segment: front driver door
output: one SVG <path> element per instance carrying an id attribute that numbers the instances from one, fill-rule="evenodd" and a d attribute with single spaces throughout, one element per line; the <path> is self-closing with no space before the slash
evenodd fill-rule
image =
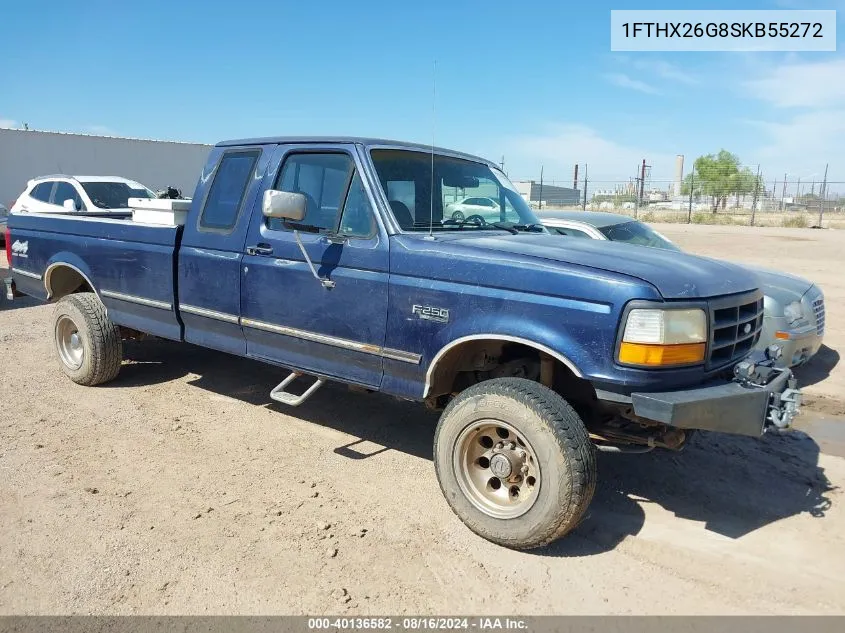
<path id="1" fill-rule="evenodd" d="M 380 386 L 387 311 L 389 258 L 387 237 L 375 215 L 369 183 L 363 178 L 354 144 L 331 146 L 280 146 L 268 174 L 265 188 L 304 193 L 307 203 L 307 215 L 300 224 L 299 238 L 319 277 L 334 283 L 325 284 L 315 277 L 293 233 L 296 226 L 278 219 L 266 219 L 257 209 L 247 239 L 243 261 L 241 310 L 248 355 L 323 376 L 332 376 L 372 387 Z"/>

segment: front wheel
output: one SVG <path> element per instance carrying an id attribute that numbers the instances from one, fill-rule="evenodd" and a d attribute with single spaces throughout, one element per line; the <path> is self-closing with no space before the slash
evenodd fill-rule
<path id="1" fill-rule="evenodd" d="M 119 372 L 122 360 L 122 343 L 119 328 L 109 318 L 105 307 L 95 293 L 76 293 L 64 297 L 57 302 L 53 315 L 53 327 L 54 343 L 62 370 L 72 380 L 78 384 L 89 386 L 105 383 L 115 378 Z"/>
<path id="2" fill-rule="evenodd" d="M 569 404 L 557 393 L 538 383 L 518 378 L 500 378 L 479 383 L 459 394 L 444 411 L 437 426 L 434 445 L 434 462 L 441 489 L 452 509 L 469 528 L 487 540 L 516 549 L 528 549 L 546 545 L 573 529 L 582 518 L 593 496 L 596 476 L 595 451 L 583 422 Z"/>

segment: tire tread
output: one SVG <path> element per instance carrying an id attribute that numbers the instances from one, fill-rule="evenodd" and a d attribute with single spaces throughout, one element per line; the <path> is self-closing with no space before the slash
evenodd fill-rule
<path id="1" fill-rule="evenodd" d="M 560 395 L 539 383 L 521 378 L 500 378 L 479 383 L 468 388 L 450 402 L 440 418 L 444 420 L 462 399 L 484 395 L 496 395 L 513 398 L 536 412 L 552 428 L 552 434 L 561 449 L 557 456 L 568 468 L 561 469 L 560 485 L 570 487 L 569 504 L 559 509 L 553 521 L 549 523 L 543 532 L 535 533 L 529 541 L 514 542 L 504 534 L 488 536 L 492 541 L 514 549 L 530 549 L 547 545 L 573 529 L 582 519 L 594 495 L 596 484 L 596 461 L 595 450 L 585 426 L 576 412 Z M 434 441 L 435 463 L 438 463 L 438 441 L 442 426 L 438 425 Z M 452 508 L 456 515 L 475 532 L 474 526 Z M 439 477 L 442 492 L 447 495 L 442 481 Z"/>
<path id="2" fill-rule="evenodd" d="M 122 342 L 119 327 L 110 320 L 106 308 L 96 294 L 92 292 L 85 293 L 75 293 L 62 298 L 58 303 L 54 313 L 54 320 L 64 308 L 64 304 L 69 304 L 75 307 L 82 315 L 84 323 L 92 339 L 92 349 L 89 370 L 80 376 L 69 376 L 80 385 L 93 386 L 111 381 L 118 375 L 122 362 Z"/>

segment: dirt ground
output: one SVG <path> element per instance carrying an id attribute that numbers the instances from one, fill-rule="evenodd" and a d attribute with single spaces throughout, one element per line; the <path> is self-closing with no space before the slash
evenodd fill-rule
<path id="1" fill-rule="evenodd" d="M 0 302 L 0 614 L 24 613 L 173 614 L 237 613 L 372 614 L 629 614 L 843 613 L 845 577 L 845 459 L 821 452 L 816 441 L 801 431 L 753 439 L 702 433 L 685 452 L 599 457 L 599 486 L 587 519 L 571 535 L 547 548 L 527 554 L 505 550 L 473 536 L 450 511 L 440 493 L 430 460 L 435 417 L 416 405 L 330 386 L 297 410 L 272 403 L 268 396 L 280 373 L 261 364 L 170 342 L 126 345 L 126 363 L 117 382 L 98 388 L 78 387 L 61 375 L 46 332 L 51 308 L 29 301 Z M 827 232 L 674 226 L 660 229 L 689 250 L 779 266 L 818 280 L 827 294 L 829 330 L 825 366 L 834 365 L 844 332 L 837 318 L 845 301 L 842 237 Z M 835 403 L 844 378 L 838 366 L 816 370 L 812 393 Z"/>

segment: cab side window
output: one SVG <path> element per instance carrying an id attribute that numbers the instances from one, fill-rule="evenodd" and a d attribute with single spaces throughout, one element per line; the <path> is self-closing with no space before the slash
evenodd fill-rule
<path id="1" fill-rule="evenodd" d="M 349 192 L 346 199 L 339 227 L 339 233 L 344 236 L 355 237 L 370 237 L 375 234 L 375 224 L 373 211 L 359 174 L 357 170 L 350 185 Z"/>
<path id="2" fill-rule="evenodd" d="M 323 231 L 338 231 L 346 236 L 372 236 L 375 225 L 372 209 L 352 159 L 347 153 L 333 153 L 305 153 L 293 154 L 286 158 L 274 188 L 278 190 L 303 194 L 306 199 L 306 214 L 301 224 Z M 283 219 L 269 218 L 266 226 L 272 230 L 288 230 Z"/>

